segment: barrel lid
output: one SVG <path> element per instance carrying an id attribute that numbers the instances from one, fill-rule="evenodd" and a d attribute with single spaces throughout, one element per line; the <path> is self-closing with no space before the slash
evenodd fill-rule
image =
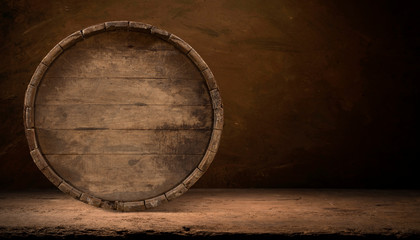
<path id="1" fill-rule="evenodd" d="M 176 35 L 148 24 L 128 21 L 114 21 L 94 25 L 73 33 L 58 43 L 44 58 L 35 70 L 26 92 L 24 104 L 24 122 L 26 135 L 33 160 L 44 175 L 62 191 L 86 203 L 99 207 L 124 211 L 136 211 L 155 207 L 185 193 L 205 172 L 213 160 L 217 151 L 223 126 L 223 107 L 218 87 L 213 74 L 206 63 L 192 47 Z"/>

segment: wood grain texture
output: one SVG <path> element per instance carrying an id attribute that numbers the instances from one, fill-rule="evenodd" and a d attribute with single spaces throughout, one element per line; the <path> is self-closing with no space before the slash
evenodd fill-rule
<path id="1" fill-rule="evenodd" d="M 25 118 L 23 119 L 25 119 L 24 123 L 25 123 L 26 128 L 33 128 L 34 126 L 34 114 L 32 113 L 33 109 L 34 108 L 29 107 L 25 107 L 24 114 Z"/>
<path id="2" fill-rule="evenodd" d="M 82 30 L 82 34 L 84 38 L 86 38 L 94 34 L 96 34 L 105 31 L 105 24 L 103 23 L 95 25 L 86 28 Z"/>
<path id="3" fill-rule="evenodd" d="M 184 53 L 187 54 L 192 48 L 189 44 L 184 41 L 177 36 L 173 34 L 169 37 L 168 41 Z"/>
<path id="4" fill-rule="evenodd" d="M 166 31 L 147 24 L 125 21 L 116 21 L 95 25 L 73 33 L 56 45 L 44 59 L 34 74 L 25 97 L 24 121 L 32 156 L 37 165 L 50 181 L 64 192 L 91 205 L 123 211 L 136 211 L 151 208 L 182 195 L 206 170 L 214 157 L 223 124 L 223 111 L 220 97 L 213 75 L 196 51 L 180 38 Z"/>
<path id="5" fill-rule="evenodd" d="M 186 188 L 184 184 L 179 184 L 179 185 L 164 194 L 169 201 L 178 197 L 185 193 L 188 189 Z"/>
<path id="6" fill-rule="evenodd" d="M 203 175 L 203 171 L 202 171 L 198 168 L 196 168 L 183 182 L 183 183 L 188 190 L 194 183 L 198 181 L 199 178 Z"/>
<path id="7" fill-rule="evenodd" d="M 144 210 L 146 209 L 145 202 L 143 201 L 134 201 L 130 202 L 120 202 L 116 203 L 118 204 L 117 208 L 121 211 L 126 212 L 139 211 Z"/>
<path id="8" fill-rule="evenodd" d="M 62 181 L 58 187 L 60 190 L 64 192 L 77 199 L 81 197 L 82 192 L 76 189 L 68 183 L 63 181 L 63 183 Z"/>
<path id="9" fill-rule="evenodd" d="M 169 40 L 167 39 L 169 38 L 171 34 L 164 30 L 156 27 L 152 27 L 151 30 L 151 34 L 152 34 L 156 36 L 165 40 Z"/>
<path id="10" fill-rule="evenodd" d="M 70 35 L 64 39 L 60 42 L 59 43 L 60 47 L 64 50 L 65 50 L 72 46 L 83 39 L 82 31 L 76 31 L 76 32 Z"/>
<path id="11" fill-rule="evenodd" d="M 123 30 L 127 30 L 128 28 L 129 22 L 127 21 L 111 21 L 109 22 L 105 22 L 105 25 L 106 31 Z"/>
<path id="12" fill-rule="evenodd" d="M 30 153 L 32 157 L 34 162 L 40 170 L 41 170 L 49 166 L 45 160 L 43 155 L 41 153 L 38 148 L 33 150 Z"/>
<path id="13" fill-rule="evenodd" d="M 216 154 L 216 152 L 214 152 L 208 149 L 202 160 L 198 166 L 198 170 L 199 169 L 204 172 L 206 171 L 212 162 Z"/>
<path id="14" fill-rule="evenodd" d="M 191 71 L 194 66 L 192 63 L 186 61 L 186 57 L 174 50 L 160 51 L 158 52 L 131 48 L 128 52 L 119 52 L 110 48 L 109 51 L 97 51 L 93 49 L 79 49 L 66 52 L 56 61 L 59 67 L 50 69 L 45 76 L 50 77 L 77 77 L 90 78 L 99 77 L 104 78 L 108 77 L 149 78 L 177 78 L 200 79 L 200 73 Z M 80 55 L 86 56 L 80 60 Z M 115 67 L 117 66 L 124 66 L 123 68 Z M 142 58 L 137 57 L 142 54 Z"/>
<path id="15" fill-rule="evenodd" d="M 203 154 L 208 144 L 211 132 L 210 130 L 104 130 L 100 129 L 84 130 L 55 130 L 37 129 L 37 135 L 39 146 L 44 154 L 122 154 L 126 153 L 133 154 Z"/>
<path id="16" fill-rule="evenodd" d="M 32 128 L 30 129 L 25 129 L 25 133 L 28 143 L 28 147 L 29 145 L 30 150 L 34 150 L 34 149 L 38 148 L 38 143 L 36 139 L 35 132 L 36 131 Z"/>
<path id="17" fill-rule="evenodd" d="M 206 90 L 206 86 L 199 78 L 190 80 L 180 79 L 153 79 L 131 78 L 121 78 L 115 77 L 99 78 L 95 77 L 91 78 L 50 78 L 46 77 L 39 87 L 36 103 L 46 105 L 83 104 L 122 104 L 145 105 L 151 104 L 170 105 L 206 105 L 210 104 L 209 95 Z"/>
<path id="18" fill-rule="evenodd" d="M 63 51 L 62 47 L 61 47 L 58 43 L 44 58 L 41 62 L 43 64 L 47 66 L 50 66 L 52 63 Z"/>
<path id="19" fill-rule="evenodd" d="M 46 167 L 42 169 L 40 169 L 43 174 L 47 177 L 47 179 L 57 187 L 63 182 L 62 178 L 58 175 L 57 174 L 51 167 Z"/>
<path id="20" fill-rule="evenodd" d="M 75 104 L 73 105 L 37 105 L 37 111 L 36 120 L 38 128 L 49 129 L 70 129 L 81 130 L 104 129 L 122 130 L 127 129 L 143 129 L 147 130 L 152 129 L 167 129 L 172 130 L 181 129 L 211 129 L 213 124 L 212 119 L 212 112 L 209 106 L 191 106 L 145 105 L 115 105 L 97 104 L 81 105 Z"/>
<path id="21" fill-rule="evenodd" d="M 83 191 L 105 200 L 135 201 L 135 200 L 151 198 L 174 187 L 182 181 L 201 160 L 202 155 L 163 155 L 159 154 L 151 155 L 126 155 L 46 155 L 47 160 L 58 174 L 69 182 L 75 187 Z"/>
<path id="22" fill-rule="evenodd" d="M 137 22 L 129 22 L 129 31 L 134 31 L 139 32 L 150 33 L 150 31 L 153 26 L 148 24 Z"/>
<path id="23" fill-rule="evenodd" d="M 159 196 L 149 199 L 145 200 L 145 207 L 148 208 L 154 208 L 158 206 L 163 203 L 168 201 L 165 196 L 166 195 L 159 195 Z"/>
<path id="24" fill-rule="evenodd" d="M 98 207 L 101 205 L 102 200 L 100 199 L 85 193 L 82 193 L 80 197 L 80 200 L 88 204 Z"/>
<path id="25" fill-rule="evenodd" d="M 47 67 L 47 66 L 41 63 L 40 63 L 34 73 L 31 79 L 30 84 L 31 85 L 35 87 L 37 87 L 39 83 L 43 77 L 43 76 L 48 68 Z"/>

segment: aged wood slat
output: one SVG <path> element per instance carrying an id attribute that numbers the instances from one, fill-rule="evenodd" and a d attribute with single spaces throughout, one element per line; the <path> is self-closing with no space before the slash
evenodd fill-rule
<path id="1" fill-rule="evenodd" d="M 60 47 L 64 50 L 65 50 L 72 46 L 83 39 L 82 31 L 76 31 L 76 32 L 70 35 L 64 39 L 60 42 L 59 43 Z"/>
<path id="2" fill-rule="evenodd" d="M 42 169 L 40 169 L 43 174 L 47 177 L 47 179 L 57 187 L 59 187 L 59 186 L 63 181 L 61 177 L 57 175 L 55 171 L 50 167 L 46 167 Z"/>
<path id="3" fill-rule="evenodd" d="M 29 128 L 33 128 L 34 126 L 34 114 L 32 113 L 33 109 L 32 107 L 25 107 L 25 113 L 24 111 L 25 119 L 25 125 Z"/>
<path id="4" fill-rule="evenodd" d="M 170 38 L 170 33 L 169 33 L 166 31 L 162 29 L 156 27 L 152 27 L 151 30 L 151 34 L 158 36 L 160 38 L 165 39 L 163 40 L 168 40 L 169 36 Z"/>
<path id="5" fill-rule="evenodd" d="M 184 186 L 188 189 L 202 176 L 203 172 L 199 168 L 195 168 L 193 172 L 183 181 Z"/>
<path id="6" fill-rule="evenodd" d="M 157 41 L 156 37 L 150 34 L 150 29 L 145 32 L 132 32 L 120 31 L 108 32 L 94 35 L 94 36 L 85 38 L 83 41 L 77 43 L 77 49 L 79 51 L 95 50 L 100 51 L 104 51 L 112 54 L 115 52 L 131 54 L 138 53 L 142 53 L 142 51 L 157 51 L 161 50 L 163 51 L 176 50 L 176 48 L 171 44 L 165 41 Z M 71 51 L 76 50 L 75 48 Z"/>
<path id="7" fill-rule="evenodd" d="M 208 149 L 202 160 L 198 166 L 198 170 L 199 169 L 204 172 L 206 171 L 212 162 L 216 154 L 216 152 L 214 152 Z"/>
<path id="8" fill-rule="evenodd" d="M 211 136 L 210 142 L 208 146 L 208 148 L 210 151 L 217 152 L 220 142 L 220 141 L 222 130 L 218 129 L 214 129 Z"/>
<path id="9" fill-rule="evenodd" d="M 189 51 L 187 55 L 193 61 L 196 66 L 200 71 L 204 71 L 204 70 L 208 69 L 208 67 L 207 65 L 198 53 L 193 49 Z"/>
<path id="10" fill-rule="evenodd" d="M 96 197 L 90 195 L 86 193 L 82 193 L 80 197 L 80 200 L 91 205 L 99 207 L 101 205 L 102 201 L 102 200 Z"/>
<path id="11" fill-rule="evenodd" d="M 31 107 L 31 109 L 34 105 L 36 92 L 37 88 L 31 85 L 28 85 L 25 96 L 24 105 L 26 107 Z"/>
<path id="12" fill-rule="evenodd" d="M 211 89 L 210 94 L 212 99 L 213 109 L 223 108 L 222 104 L 219 91 L 216 89 L 212 90 Z"/>
<path id="13" fill-rule="evenodd" d="M 183 194 L 188 190 L 185 186 L 184 184 L 179 184 L 179 185 L 169 191 L 165 193 L 166 198 L 170 201 L 171 200 L 182 195 Z"/>
<path id="14" fill-rule="evenodd" d="M 101 199 L 108 200 L 134 201 L 140 199 L 145 199 L 153 197 L 163 192 L 170 187 L 175 187 L 177 183 L 181 182 L 200 161 L 204 155 L 198 155 L 46 155 L 47 160 L 57 173 L 77 188 L 84 192 L 88 192 Z"/>
<path id="15" fill-rule="evenodd" d="M 146 106 L 128 105 L 108 105 L 103 104 L 99 105 L 37 105 L 36 124 L 37 128 L 50 129 L 73 129 L 77 130 L 101 128 L 112 129 L 212 129 L 212 112 L 209 106 L 169 106 L 165 105 L 161 106 L 157 105 Z"/>
<path id="16" fill-rule="evenodd" d="M 49 166 L 45 160 L 43 155 L 41 153 L 38 148 L 35 149 L 30 152 L 30 153 L 33 159 L 33 160 L 39 169 L 41 170 Z"/>
<path id="17" fill-rule="evenodd" d="M 180 38 L 164 30 L 148 24 L 126 21 L 114 21 L 94 25 L 73 33 L 58 43 L 39 64 L 26 91 L 24 105 L 24 119 L 25 131 L 34 161 L 43 174 L 59 189 L 77 199 L 94 206 L 122 211 L 139 211 L 158 206 L 183 194 L 203 175 L 214 158 L 219 145 L 223 124 L 223 107 L 218 86 L 209 67 L 195 50 Z"/>
<path id="18" fill-rule="evenodd" d="M 36 139 L 35 132 L 36 131 L 32 128 L 28 129 L 25 129 L 25 133 L 28 143 L 30 150 L 34 150 L 34 149 L 38 148 L 38 143 Z"/>
<path id="19" fill-rule="evenodd" d="M 187 54 L 190 50 L 191 52 L 192 47 L 187 43 L 181 39 L 177 36 L 173 34 L 169 37 L 168 41 L 184 53 Z"/>
<path id="20" fill-rule="evenodd" d="M 214 123 L 213 128 L 216 129 L 222 130 L 223 128 L 224 120 L 224 113 L 223 108 L 218 108 L 214 109 L 214 120 L 213 118 Z"/>
<path id="21" fill-rule="evenodd" d="M 200 79 L 200 73 L 193 70 L 194 66 L 191 62 L 187 62 L 186 56 L 181 54 L 175 50 L 150 51 L 130 49 L 130 51 L 124 52 L 113 51 L 112 49 L 100 51 L 93 49 L 73 49 L 64 53 L 59 58 L 55 60 L 57 67 L 51 69 L 46 73 L 46 77 L 108 77 L 130 77 L 153 78 L 185 78 Z M 80 55 L 86 56 L 80 60 Z M 137 57 L 142 54 L 142 58 Z"/>
<path id="22" fill-rule="evenodd" d="M 47 66 L 51 66 L 50 65 L 63 51 L 62 47 L 58 44 L 44 57 L 44 59 L 40 62 L 43 64 Z"/>
<path id="23" fill-rule="evenodd" d="M 77 189 L 73 187 L 69 184 L 68 183 L 63 181 L 63 183 L 62 181 L 58 187 L 60 190 L 64 192 L 77 199 L 81 197 L 82 192 Z"/>
<path id="24" fill-rule="evenodd" d="M 47 69 L 48 69 L 47 66 L 41 63 L 40 63 L 34 73 L 32 77 L 29 85 L 31 85 L 35 87 L 37 87 Z"/>
<path id="25" fill-rule="evenodd" d="M 118 201 L 117 204 L 117 210 L 119 210 L 125 212 L 138 211 L 145 210 L 146 208 L 145 203 L 144 201 L 140 201 L 124 202 Z"/>
<path id="26" fill-rule="evenodd" d="M 113 77 L 101 78 L 95 77 L 93 78 L 44 78 L 38 89 L 38 95 L 36 100 L 36 104 L 88 104 L 92 103 L 107 104 L 132 104 L 136 105 L 155 104 L 178 105 L 205 105 L 210 104 L 210 98 L 205 85 L 199 78 L 187 80 L 183 79 L 152 79 L 130 78 L 117 78 Z"/>
<path id="27" fill-rule="evenodd" d="M 109 22 L 105 22 L 105 25 L 106 31 L 123 30 L 128 30 L 129 21 L 111 21 Z"/>
<path id="28" fill-rule="evenodd" d="M 86 38 L 94 34 L 97 34 L 105 31 L 105 24 L 103 23 L 95 25 L 86 28 L 82 30 L 82 34 L 84 38 Z"/>
<path id="29" fill-rule="evenodd" d="M 129 22 L 129 31 L 133 31 L 146 33 L 150 33 L 150 31 L 153 26 L 148 24 L 137 22 Z"/>
<path id="30" fill-rule="evenodd" d="M 219 89 L 218 88 L 218 87 L 213 74 L 210 69 L 206 68 L 208 69 L 203 70 L 202 73 L 204 77 L 206 80 L 207 85 L 209 90 Z"/>
<path id="31" fill-rule="evenodd" d="M 161 194 L 163 195 L 160 195 L 156 197 L 149 199 L 145 200 L 145 207 L 148 208 L 153 208 L 158 206 L 163 203 L 168 201 L 165 196 L 165 195 Z"/>
<path id="32" fill-rule="evenodd" d="M 55 130 L 37 129 L 37 136 L 39 145 L 44 154 L 113 154 L 118 153 L 122 154 L 126 153 L 135 154 L 203 154 L 206 149 L 211 132 L 210 130 L 93 130 Z"/>

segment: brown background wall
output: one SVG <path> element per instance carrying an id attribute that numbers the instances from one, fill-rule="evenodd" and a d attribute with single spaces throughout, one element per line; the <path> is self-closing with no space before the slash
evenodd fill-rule
<path id="1" fill-rule="evenodd" d="M 34 70 L 45 54 L 59 41 L 72 32 L 97 23 L 113 20 L 128 20 L 145 22 L 160 27 L 178 35 L 193 46 L 207 62 L 218 80 L 225 107 L 225 128 L 219 152 L 210 169 L 195 186 L 200 187 L 418 187 L 415 155 L 419 156 L 415 110 L 418 98 L 418 87 L 415 81 L 418 77 L 419 35 L 415 30 L 414 2 L 356 1 L 294 1 L 290 0 L 184 1 L 48 1 L 21 0 L 17 1 L 0 1 L 0 21 L 1 27 L 0 54 L 0 185 L 2 189 L 52 186 L 40 173 L 31 160 L 24 135 L 21 114 L 25 89 Z"/>

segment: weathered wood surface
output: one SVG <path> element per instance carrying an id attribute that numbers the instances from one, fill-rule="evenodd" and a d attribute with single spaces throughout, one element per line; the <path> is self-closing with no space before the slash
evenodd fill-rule
<path id="1" fill-rule="evenodd" d="M 99 121 L 101 129 L 114 129 L 112 130 L 134 129 L 212 129 L 212 110 L 207 106 L 193 106 L 149 105 L 136 105 L 124 105 L 90 104 L 86 105 L 82 104 L 62 105 L 37 105 L 37 114 L 36 116 L 37 128 L 48 129 L 46 128 L 62 129 L 87 130 L 97 128 Z"/>
<path id="2" fill-rule="evenodd" d="M 176 105 L 208 105 L 210 104 L 205 82 L 198 78 L 193 80 L 160 78 L 161 79 L 149 79 L 120 77 L 101 77 L 83 78 L 75 77 L 71 78 L 67 77 L 51 78 L 49 72 L 39 86 L 36 104 L 44 104 L 52 105 L 101 103 L 104 104 L 125 104 L 142 105 L 153 104 Z"/>
<path id="3" fill-rule="evenodd" d="M 137 154 L 204 154 L 209 142 L 211 130 L 115 130 L 105 130 L 100 127 L 96 128 L 81 130 L 55 130 L 37 129 L 38 144 L 44 154 L 122 154 L 124 153 Z"/>
<path id="4" fill-rule="evenodd" d="M 92 205 L 124 211 L 140 210 L 157 206 L 182 194 L 197 181 L 211 163 L 217 150 L 223 123 L 223 111 L 220 97 L 214 77 L 207 65 L 193 48 L 178 37 L 165 31 L 146 24 L 124 21 L 99 24 L 74 33 L 59 43 L 44 59 L 34 74 L 26 94 L 24 115 L 27 136 L 34 161 L 43 172 L 58 188 L 74 197 Z"/>
<path id="5" fill-rule="evenodd" d="M 186 55 L 182 53 L 172 45 L 155 37 L 139 33 L 114 31 L 101 34 L 95 35 L 79 43 L 68 51 L 63 52 L 58 59 L 55 60 L 54 66 L 48 70 L 46 77 L 115 77 L 119 78 L 123 77 L 148 78 L 177 78 L 202 79 L 200 73 Z M 130 36 L 135 34 L 139 36 L 133 40 L 130 40 Z M 150 43 L 153 39 L 154 43 Z M 158 43 L 154 42 L 161 41 Z"/>
<path id="6" fill-rule="evenodd" d="M 114 200 L 117 198 L 122 201 L 133 201 L 146 198 L 151 195 L 155 196 L 179 184 L 191 171 L 202 158 L 201 154 L 195 155 L 160 155 L 46 155 L 47 159 L 59 175 L 76 186 L 82 191 L 91 193 L 95 196 L 105 200 Z M 153 177 L 149 176 L 152 171 Z"/>

